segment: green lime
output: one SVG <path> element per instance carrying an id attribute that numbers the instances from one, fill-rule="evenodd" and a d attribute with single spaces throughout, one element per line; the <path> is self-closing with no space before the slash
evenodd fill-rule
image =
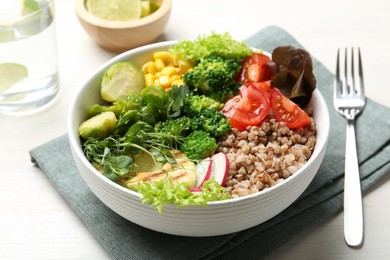
<path id="1" fill-rule="evenodd" d="M 106 20 L 115 21 L 126 21 L 135 20 L 141 18 L 141 0 L 86 0 L 86 9 L 92 14 L 98 17 Z"/>
<path id="2" fill-rule="evenodd" d="M 143 1 L 141 1 L 141 5 L 142 9 L 141 13 L 141 17 L 144 17 L 149 15 L 156 11 L 160 6 L 159 4 L 153 1 L 149 1 L 145 0 Z"/>
<path id="3" fill-rule="evenodd" d="M 145 78 L 143 73 L 140 67 L 136 64 L 132 62 L 119 62 L 109 67 L 104 73 L 101 85 L 101 96 L 104 100 L 112 102 L 116 101 L 120 99 L 125 99 L 131 93 L 139 91 L 144 88 L 145 84 Z"/>
<path id="4" fill-rule="evenodd" d="M 150 3 L 150 14 L 156 11 L 160 6 L 157 2 L 153 1 L 149 1 Z"/>
<path id="5" fill-rule="evenodd" d="M 3 43 L 13 41 L 15 39 L 15 35 L 14 31 L 13 31 L 7 30 L 9 31 L 4 31 L 0 32 L 0 43 Z"/>
<path id="6" fill-rule="evenodd" d="M 40 6 L 38 2 L 35 0 L 24 0 L 23 2 L 22 15 L 26 15 L 30 13 L 32 13 L 38 10 L 39 10 Z"/>
<path id="7" fill-rule="evenodd" d="M 2 93 L 13 86 L 14 85 L 28 76 L 28 71 L 26 67 L 22 65 L 14 63 L 2 63 L 4 64 L 0 64 L 0 93 Z"/>

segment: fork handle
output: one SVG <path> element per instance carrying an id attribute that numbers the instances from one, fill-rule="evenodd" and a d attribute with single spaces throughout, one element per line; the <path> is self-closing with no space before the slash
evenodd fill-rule
<path id="1" fill-rule="evenodd" d="M 344 236 L 347 244 L 352 247 L 357 247 L 361 245 L 363 241 L 363 215 L 362 200 L 359 169 L 357 154 L 357 150 L 355 132 L 354 120 L 347 120 L 346 139 L 345 169 L 344 198 Z"/>

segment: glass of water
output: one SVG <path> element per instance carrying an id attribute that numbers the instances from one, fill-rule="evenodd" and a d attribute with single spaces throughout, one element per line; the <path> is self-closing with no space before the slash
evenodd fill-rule
<path id="1" fill-rule="evenodd" d="M 54 0 L 0 0 L 0 113 L 7 114 L 30 114 L 42 110 L 51 104 L 57 95 L 59 90 L 57 56 L 57 50 L 54 11 Z"/>

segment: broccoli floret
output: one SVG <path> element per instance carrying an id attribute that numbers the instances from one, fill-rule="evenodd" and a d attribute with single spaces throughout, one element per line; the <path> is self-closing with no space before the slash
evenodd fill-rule
<path id="1" fill-rule="evenodd" d="M 208 133 L 213 137 L 217 138 L 224 135 L 230 131 L 231 127 L 229 122 L 224 115 L 218 112 L 222 108 L 224 104 L 204 95 L 195 95 L 191 94 L 186 97 L 185 102 L 185 109 L 187 116 L 191 118 L 191 126 L 192 130 L 202 130 Z"/>
<path id="2" fill-rule="evenodd" d="M 205 109 L 214 109 L 219 110 L 223 108 L 224 104 L 204 95 L 191 95 L 193 94 L 186 96 L 185 103 L 185 110 L 188 114 L 193 115 L 198 113 Z"/>
<path id="3" fill-rule="evenodd" d="M 230 59 L 226 59 L 216 55 L 211 55 L 202 59 L 189 71 L 182 76 L 185 84 L 194 89 L 207 96 L 223 102 L 236 94 L 239 85 L 234 78 L 241 68 L 241 65 L 238 61 Z"/>
<path id="4" fill-rule="evenodd" d="M 206 132 L 199 130 L 197 130 L 188 135 L 184 142 L 180 146 L 180 150 L 185 154 L 186 154 L 189 159 L 196 160 L 200 160 L 213 155 L 217 147 L 216 140 L 212 137 Z"/>
<path id="5" fill-rule="evenodd" d="M 216 109 L 204 109 L 193 116 L 191 122 L 191 126 L 193 130 L 202 130 L 208 133 L 212 136 L 216 138 L 220 137 L 231 131 L 231 127 L 230 123 L 223 114 L 219 113 Z"/>

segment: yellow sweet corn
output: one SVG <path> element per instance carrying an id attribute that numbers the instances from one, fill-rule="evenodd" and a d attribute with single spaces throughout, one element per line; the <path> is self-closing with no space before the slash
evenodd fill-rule
<path id="1" fill-rule="evenodd" d="M 150 61 L 146 63 L 142 66 L 142 70 L 145 75 L 148 74 L 155 74 L 157 71 L 157 69 L 154 62 L 152 61 Z"/>
<path id="2" fill-rule="evenodd" d="M 155 52 L 153 56 L 153 57 L 155 61 L 159 59 L 163 61 L 167 66 L 172 66 L 173 64 L 173 55 L 170 53 L 166 51 L 161 51 L 159 52 Z"/>
<path id="3" fill-rule="evenodd" d="M 145 76 L 145 86 L 149 86 L 154 84 L 154 82 L 155 78 L 153 74 L 149 73 L 145 74 L 144 72 Z"/>
<path id="4" fill-rule="evenodd" d="M 145 80 L 146 86 L 153 85 L 157 85 L 163 88 L 167 91 L 171 89 L 173 85 L 179 86 L 184 84 L 184 83 L 181 77 L 184 74 L 194 66 L 188 61 L 170 53 L 171 52 L 165 51 L 158 51 L 153 54 L 153 60 L 147 62 L 142 66 L 142 70 L 145 76 Z"/>
<path id="5" fill-rule="evenodd" d="M 165 64 L 163 60 L 159 58 L 157 59 L 155 59 L 155 66 L 157 70 L 157 71 L 161 71 L 165 66 Z"/>

